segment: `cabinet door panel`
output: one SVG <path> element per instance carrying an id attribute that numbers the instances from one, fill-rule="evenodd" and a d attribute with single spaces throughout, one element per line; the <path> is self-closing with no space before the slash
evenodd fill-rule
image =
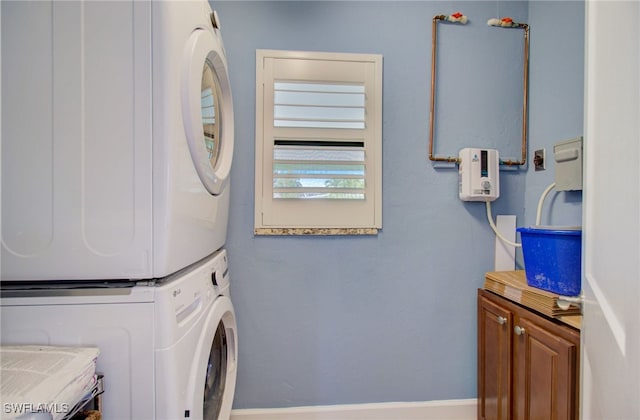
<path id="1" fill-rule="evenodd" d="M 509 310 L 494 303 L 479 295 L 478 302 L 478 390 L 479 395 L 478 408 L 478 419 L 510 419 L 511 349 L 511 343 L 510 334 L 513 316 Z"/>
<path id="2" fill-rule="evenodd" d="M 576 388 L 575 377 L 577 345 L 550 332 L 529 319 L 521 318 L 517 320 L 517 325 L 524 328 L 524 333 L 515 336 L 514 352 L 516 365 L 514 375 L 514 409 L 517 419 L 541 419 L 568 420 L 576 418 L 576 412 L 574 405 Z"/>

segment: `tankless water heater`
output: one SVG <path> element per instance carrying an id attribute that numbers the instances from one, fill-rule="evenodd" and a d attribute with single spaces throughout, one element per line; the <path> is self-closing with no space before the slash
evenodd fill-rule
<path id="1" fill-rule="evenodd" d="M 495 201 L 499 196 L 499 156 L 498 151 L 494 149 L 466 148 L 459 151 L 459 196 L 462 201 Z"/>

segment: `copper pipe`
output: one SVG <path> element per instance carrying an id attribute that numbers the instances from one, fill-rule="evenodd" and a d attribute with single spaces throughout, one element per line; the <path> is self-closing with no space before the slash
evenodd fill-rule
<path id="1" fill-rule="evenodd" d="M 522 132 L 522 142 L 521 161 L 509 160 L 501 161 L 500 164 L 510 166 L 521 165 L 525 165 L 527 160 L 527 127 L 528 105 L 528 83 L 529 61 L 529 26 L 523 23 L 519 23 L 513 28 L 524 29 L 524 51 L 523 86 Z M 432 28 L 432 45 L 431 88 L 430 109 L 429 122 L 430 126 L 429 141 L 429 159 L 432 161 L 457 162 L 460 160 L 456 157 L 435 157 L 433 153 L 434 145 L 434 126 L 436 78 L 436 61 L 437 39 L 437 21 L 446 19 L 445 15 L 437 15 L 433 17 Z"/>
<path id="2" fill-rule="evenodd" d="M 446 16 L 444 15 L 435 15 L 432 21 L 432 53 L 431 60 L 432 64 L 431 67 L 431 90 L 430 107 L 429 122 L 430 126 L 429 141 L 429 159 L 432 161 L 457 162 L 460 160 L 456 157 L 434 157 L 433 153 L 434 143 L 434 118 L 435 110 L 436 68 L 437 31 L 437 22 L 440 20 L 445 20 Z"/>
<path id="3" fill-rule="evenodd" d="M 522 155 L 520 161 L 507 160 L 500 163 L 509 166 L 520 165 L 525 165 L 527 160 L 527 139 L 528 93 L 528 83 L 529 61 L 529 25 L 523 23 L 519 23 L 515 28 L 524 29 L 524 52 L 523 85 L 523 98 L 522 121 Z"/>

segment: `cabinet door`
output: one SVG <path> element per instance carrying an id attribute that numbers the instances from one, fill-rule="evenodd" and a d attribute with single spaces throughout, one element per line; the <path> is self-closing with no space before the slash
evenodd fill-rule
<path id="1" fill-rule="evenodd" d="M 478 302 L 478 419 L 509 419 L 511 407 L 510 399 L 511 363 L 511 332 L 513 315 L 509 310 L 479 295 Z"/>
<path id="2" fill-rule="evenodd" d="M 514 347 L 514 411 L 516 419 L 543 419 L 564 420 L 577 419 L 577 411 L 575 405 L 576 398 L 577 342 L 561 337 L 557 331 L 552 332 L 545 328 L 543 324 L 534 318 L 529 319 L 524 317 L 516 319 Z"/>

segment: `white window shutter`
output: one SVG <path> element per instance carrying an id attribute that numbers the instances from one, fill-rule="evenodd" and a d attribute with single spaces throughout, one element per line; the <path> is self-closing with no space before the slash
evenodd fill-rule
<path id="1" fill-rule="evenodd" d="M 256 79 L 257 96 L 256 107 L 256 232 L 263 228 L 381 228 L 381 117 L 382 57 L 377 55 L 317 53 L 259 50 L 257 54 Z"/>

